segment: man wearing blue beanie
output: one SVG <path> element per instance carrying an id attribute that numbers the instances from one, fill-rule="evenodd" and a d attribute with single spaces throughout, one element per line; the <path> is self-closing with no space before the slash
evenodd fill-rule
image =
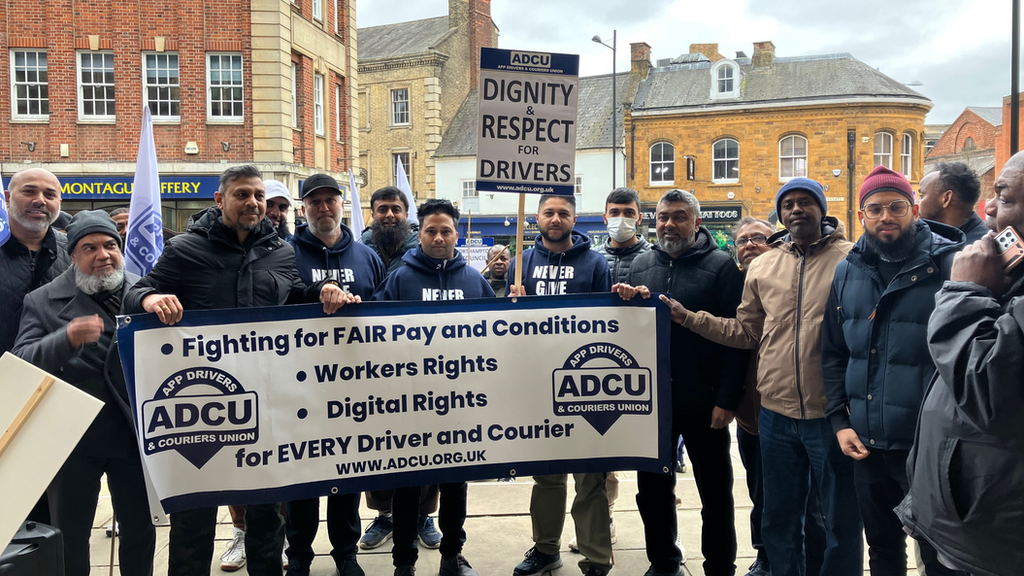
<path id="1" fill-rule="evenodd" d="M 805 572 L 804 517 L 808 498 L 818 497 L 824 517 L 827 545 L 820 573 L 832 576 L 863 576 L 862 525 L 855 495 L 851 460 L 843 456 L 829 422 L 825 419 L 826 400 L 821 370 L 821 327 L 835 269 L 853 246 L 845 238 L 841 222 L 827 215 L 827 204 L 821 183 L 805 178 L 793 178 L 780 189 L 775 202 L 779 219 L 786 228 L 767 240 L 773 249 L 751 262 L 746 276 L 743 297 L 735 318 L 720 318 L 704 312 L 679 311 L 680 306 L 673 303 L 673 319 L 709 340 L 737 348 L 758 349 L 757 388 L 762 397 L 759 427 L 763 466 L 764 500 L 762 530 L 772 576 L 802 576 Z"/>

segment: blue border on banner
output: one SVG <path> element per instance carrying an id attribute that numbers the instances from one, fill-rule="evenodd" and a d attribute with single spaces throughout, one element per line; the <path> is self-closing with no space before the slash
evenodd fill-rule
<path id="1" fill-rule="evenodd" d="M 552 194 L 557 195 L 572 196 L 575 191 L 573 185 L 550 184 L 531 184 L 514 181 L 493 181 L 476 179 L 476 188 L 478 192 L 524 193 L 535 194 Z"/>
<path id="2" fill-rule="evenodd" d="M 635 470 L 675 473 L 671 465 L 674 448 L 672 438 L 672 393 L 669 348 L 671 318 L 669 308 L 660 303 L 659 294 L 652 294 L 650 299 L 635 298 L 627 303 L 614 293 L 553 296 L 483 299 L 431 302 L 371 302 L 342 307 L 334 316 L 347 318 L 425 314 L 438 315 L 450 313 L 531 309 L 536 310 L 567 309 L 600 306 L 630 306 L 652 308 L 656 311 L 658 389 L 658 455 L 656 459 L 633 457 L 596 458 L 585 460 L 546 460 L 461 466 L 452 470 L 437 468 L 421 471 L 387 472 L 355 478 L 336 479 L 257 490 L 200 492 L 168 498 L 161 501 L 165 511 L 170 512 L 230 503 L 240 505 L 299 500 L 327 495 L 357 493 L 363 491 L 506 477 L 514 470 L 517 476 Z M 323 317 L 322 304 L 195 311 L 186 311 L 177 326 L 182 327 L 294 320 Z M 135 366 L 135 334 L 140 331 L 165 327 L 154 313 L 118 317 L 118 346 L 137 430 L 138 404 L 134 382 Z"/>

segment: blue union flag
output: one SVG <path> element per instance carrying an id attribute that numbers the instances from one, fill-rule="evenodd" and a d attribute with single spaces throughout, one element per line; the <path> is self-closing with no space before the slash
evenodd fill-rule
<path id="1" fill-rule="evenodd" d="M 149 107 L 145 105 L 141 133 L 137 164 L 130 206 L 125 252 L 125 265 L 127 270 L 144 277 L 152 269 L 162 252 L 163 244 L 161 207 L 160 200 L 160 185 L 151 117 Z"/>

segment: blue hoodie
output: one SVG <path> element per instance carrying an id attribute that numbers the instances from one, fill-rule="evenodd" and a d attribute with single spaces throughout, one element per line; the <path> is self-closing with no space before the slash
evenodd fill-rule
<path id="1" fill-rule="evenodd" d="M 534 248 L 527 250 L 522 254 L 524 264 L 522 281 L 527 295 L 555 295 L 581 293 L 608 292 L 612 285 L 610 269 L 606 258 L 596 251 L 592 251 L 589 237 L 583 233 L 573 230 L 572 234 L 573 246 L 561 253 L 553 253 L 544 246 L 540 234 L 536 238 Z M 518 264 L 518 255 L 512 262 L 506 275 L 508 284 L 514 283 L 515 269 Z"/>
<path id="2" fill-rule="evenodd" d="M 374 291 L 384 281 L 385 271 L 382 261 L 370 248 L 353 241 L 353 234 L 347 226 L 341 225 L 342 236 L 330 249 L 309 230 L 309 225 L 305 223 L 298 226 L 294 235 L 287 241 L 294 247 L 296 262 L 300 278 L 305 284 L 310 285 L 327 278 L 332 278 L 338 281 L 341 288 L 351 294 L 357 295 L 364 299 L 370 298 Z"/>
<path id="3" fill-rule="evenodd" d="M 374 293 L 372 299 L 376 301 L 422 301 L 459 300 L 477 298 L 494 298 L 494 293 L 489 284 L 479 272 L 468 266 L 464 257 L 458 251 L 450 260 L 437 260 L 422 253 L 418 246 L 403 255 L 405 265 L 393 271 Z"/>

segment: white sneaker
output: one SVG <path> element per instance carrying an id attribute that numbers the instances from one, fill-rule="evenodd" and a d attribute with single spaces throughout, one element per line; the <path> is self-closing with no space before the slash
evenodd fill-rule
<path id="1" fill-rule="evenodd" d="M 614 545 L 617 541 L 616 530 L 615 525 L 613 520 L 610 520 L 610 543 Z M 579 548 L 577 538 L 574 536 L 572 540 L 569 542 L 568 547 L 569 550 L 574 553 L 579 553 Z"/>
<path id="2" fill-rule="evenodd" d="M 613 520 L 610 520 L 610 540 L 611 544 L 615 544 L 617 541 L 616 530 L 615 525 Z"/>
<path id="3" fill-rule="evenodd" d="M 289 562 L 287 552 L 289 545 L 286 537 L 285 536 L 282 551 L 282 565 L 283 569 L 287 569 L 289 566 Z"/>
<path id="4" fill-rule="evenodd" d="M 245 532 L 237 528 L 233 528 L 233 536 L 227 545 L 227 550 L 221 555 L 221 571 L 232 572 L 237 571 L 245 565 L 246 561 L 245 546 L 244 542 L 245 536 Z"/>
<path id="5" fill-rule="evenodd" d="M 676 544 L 680 551 L 681 555 L 681 561 L 680 559 L 681 564 L 685 564 L 687 560 L 687 553 L 685 547 L 682 543 L 678 538 Z"/>

